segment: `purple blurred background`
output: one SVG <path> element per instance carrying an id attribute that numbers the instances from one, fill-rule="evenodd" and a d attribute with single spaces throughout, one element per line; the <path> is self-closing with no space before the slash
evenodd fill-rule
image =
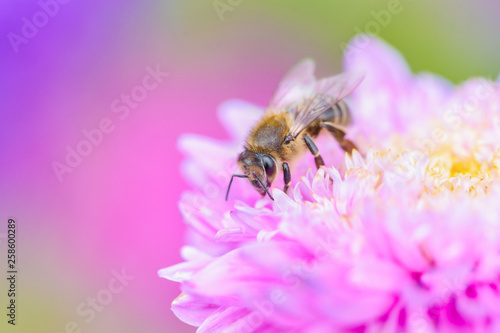
<path id="1" fill-rule="evenodd" d="M 0 220 L 0 251 L 5 254 L 6 218 L 15 217 L 18 227 L 18 255 L 19 283 L 17 330 L 21 332 L 69 332 L 73 321 L 83 332 L 191 332 L 196 331 L 176 319 L 169 309 L 171 301 L 180 293 L 177 284 L 156 277 L 158 269 L 180 262 L 179 250 L 183 242 L 185 228 L 177 208 L 177 199 L 187 187 L 179 172 L 181 156 L 176 149 L 176 141 L 181 134 L 191 132 L 223 139 L 227 137 L 216 117 L 217 106 L 229 98 L 240 98 L 264 106 L 281 75 L 298 60 L 309 55 L 317 60 L 320 76 L 337 72 L 341 70 L 341 46 L 369 22 L 376 20 L 374 14 L 388 7 L 386 2 L 346 4 L 340 1 L 251 1 L 241 1 L 222 14 L 217 1 L 69 1 L 63 5 L 54 0 L 28 1 L 5 0 L 0 5 L 1 69 L 0 104 Z M 402 10 L 376 33 L 404 52 L 414 70 L 431 70 L 458 82 L 474 75 L 496 77 L 500 50 L 497 42 L 499 27 L 494 15 L 499 9 L 496 3 L 464 1 L 458 4 L 449 0 L 441 3 L 401 1 Z M 119 292 L 108 293 L 118 271 L 130 276 Z M 91 317 L 88 311 L 92 298 L 103 301 Z M 79 150 L 86 156 L 70 157 L 71 166 L 66 166 L 68 151 Z M 0 299 L 4 305 L 6 282 L 2 279 Z M 129 106 L 122 97 L 133 94 Z M 97 130 L 104 122 L 109 133 Z M 2 319 L 0 327 L 12 328 Z M 92 133 L 93 145 L 84 134 Z M 155 80 L 149 72 L 160 71 Z"/>

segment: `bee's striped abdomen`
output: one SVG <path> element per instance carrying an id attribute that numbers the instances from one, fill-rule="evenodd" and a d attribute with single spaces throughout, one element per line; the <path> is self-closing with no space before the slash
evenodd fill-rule
<path id="1" fill-rule="evenodd" d="M 351 118 L 350 113 L 346 104 L 342 101 L 341 101 L 333 106 L 322 115 L 320 117 L 320 121 L 324 122 L 328 122 L 345 127 L 349 126 L 351 122 Z"/>

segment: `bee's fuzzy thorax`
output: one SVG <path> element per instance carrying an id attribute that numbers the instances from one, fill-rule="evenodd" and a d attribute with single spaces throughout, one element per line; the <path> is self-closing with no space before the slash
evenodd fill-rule
<path id="1" fill-rule="evenodd" d="M 292 116 L 288 113 L 284 111 L 267 112 L 252 129 L 246 141 L 245 149 L 258 153 L 265 153 L 273 156 L 278 163 L 288 160 L 292 160 L 296 154 L 300 153 L 304 149 L 303 145 L 298 144 L 299 140 L 286 145 L 283 144 L 285 137 L 289 132 L 293 122 Z"/>

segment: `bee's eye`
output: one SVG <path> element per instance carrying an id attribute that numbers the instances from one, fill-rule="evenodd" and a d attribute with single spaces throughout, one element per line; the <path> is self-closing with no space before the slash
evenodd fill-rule
<path id="1" fill-rule="evenodd" d="M 268 178 L 272 178 L 275 176 L 276 172 L 276 165 L 272 157 L 268 155 L 264 155 L 262 159 L 264 166 L 265 171 Z"/>

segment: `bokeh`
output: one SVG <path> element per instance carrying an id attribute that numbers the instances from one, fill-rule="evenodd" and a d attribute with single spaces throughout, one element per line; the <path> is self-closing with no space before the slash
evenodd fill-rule
<path id="1" fill-rule="evenodd" d="M 315 58 L 320 76 L 340 72 L 343 47 L 356 33 L 373 33 L 384 39 L 402 52 L 415 72 L 428 71 L 437 73 L 457 83 L 473 76 L 496 78 L 499 72 L 500 46 L 498 42 L 500 4 L 496 1 L 468 1 L 442 0 L 310 1 L 288 0 L 131 1 L 3 0 L 0 4 L 0 143 L 0 252 L 2 275 L 6 272 L 6 244 L 7 218 L 14 217 L 17 223 L 18 284 L 16 327 L 9 326 L 2 309 L 1 331 L 39 332 L 194 332 L 195 328 L 182 324 L 170 311 L 170 303 L 179 293 L 178 284 L 157 277 L 158 269 L 180 262 L 179 250 L 184 240 L 185 227 L 177 208 L 179 194 L 189 187 L 179 172 L 182 157 L 176 148 L 176 140 L 184 133 L 196 133 L 222 139 L 227 138 L 216 118 L 217 105 L 228 99 L 237 98 L 265 106 L 282 74 L 292 65 L 304 57 Z M 6 306 L 7 279 L 1 278 L 0 307 Z"/>

